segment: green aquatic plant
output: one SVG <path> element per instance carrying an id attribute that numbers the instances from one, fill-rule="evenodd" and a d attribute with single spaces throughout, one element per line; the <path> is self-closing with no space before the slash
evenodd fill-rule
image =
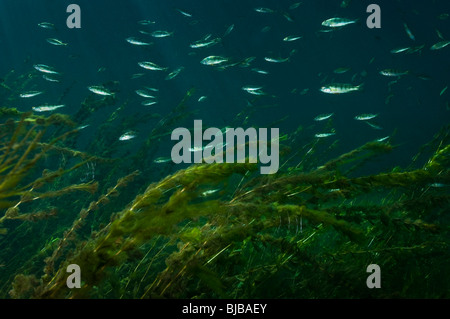
<path id="1" fill-rule="evenodd" d="M 84 224 L 88 215 L 91 214 L 97 210 L 102 206 L 107 205 L 109 202 L 111 197 L 114 197 L 118 195 L 118 190 L 124 187 L 134 179 L 140 173 L 136 171 L 131 174 L 125 177 L 119 179 L 116 185 L 108 190 L 106 194 L 101 195 L 98 200 L 90 203 L 87 209 L 82 209 L 79 214 L 79 218 L 74 221 L 71 228 L 64 232 L 63 238 L 58 240 L 58 244 L 56 248 L 50 257 L 46 258 L 45 263 L 46 263 L 45 272 L 47 276 L 51 276 L 55 272 L 54 268 L 57 260 L 62 254 L 63 249 L 67 246 L 69 241 L 73 241 L 77 239 L 76 231 L 81 228 Z"/>
<path id="2" fill-rule="evenodd" d="M 9 117 L 16 116 L 18 117 L 24 113 L 19 111 L 15 108 L 1 107 L 0 110 L 0 117 Z"/>
<path id="3" fill-rule="evenodd" d="M 119 135 L 128 122 L 124 120 L 116 127 L 118 113 L 126 103 L 122 103 L 106 122 L 88 148 L 96 150 L 96 156 L 76 150 L 74 138 L 80 129 L 63 130 L 76 126 L 69 117 L 55 114 L 47 117 L 11 112 L 10 119 L 0 126 L 0 195 L 1 211 L 0 222 L 3 236 L 12 236 L 6 230 L 8 225 L 17 234 L 23 232 L 36 239 L 28 253 L 15 257 L 14 265 L 23 264 L 15 270 L 10 269 L 0 289 L 3 296 L 18 298 L 308 298 L 327 297 L 448 297 L 446 268 L 450 258 L 448 251 L 448 211 L 450 200 L 446 186 L 450 184 L 448 134 L 444 129 L 425 147 L 420 150 L 420 157 L 428 157 L 420 167 L 417 155 L 411 166 L 368 174 L 363 169 L 365 164 L 391 152 L 396 147 L 387 142 L 373 141 L 332 158 L 339 144 L 309 138 L 307 130 L 302 128 L 280 139 L 281 167 L 275 175 L 258 175 L 258 165 L 250 163 L 228 163 L 198 164 L 174 172 L 167 169 L 168 174 L 157 182 L 151 180 L 161 168 L 152 162 L 160 140 L 183 119 L 191 114 L 187 109 L 187 101 L 194 91 L 188 91 L 180 104 L 159 120 L 136 153 L 121 159 L 108 158 L 112 151 L 109 137 Z M 367 265 L 377 263 L 383 270 L 383 291 L 368 290 L 365 283 Z M 49 232 L 42 236 L 24 222 L 55 216 L 67 218 L 62 227 L 45 224 Z M 69 289 L 66 284 L 67 266 L 78 264 L 83 272 L 81 289 Z M 95 177 L 79 183 L 78 171 L 89 163 L 99 163 Z M 44 161 L 52 164 L 54 157 L 65 159 L 53 170 L 39 164 Z M 73 207 L 66 207 L 58 198 L 72 195 Z M 83 106 L 85 119 L 94 111 L 88 107 L 94 100 Z M 97 107 L 108 106 L 111 101 L 101 100 Z M 420 276 L 427 276 L 427 285 L 420 284 Z M 0 255 L 0 265 L 4 265 L 5 253 Z M 98 188 L 102 195 L 91 199 Z M 431 265 L 435 268 L 429 270 L 421 265 Z M 6 253 L 10 247 L 2 243 Z"/>
<path id="4" fill-rule="evenodd" d="M 299 297 L 325 296 L 332 290 L 345 296 L 368 295 L 362 286 L 349 286 L 347 281 L 364 275 L 365 268 L 374 255 L 398 259 L 398 268 L 412 252 L 428 257 L 431 252 L 445 251 L 449 247 L 438 236 L 445 236 L 448 228 L 428 216 L 420 216 L 421 208 L 431 212 L 438 202 L 431 200 L 432 194 L 423 203 L 408 195 L 409 190 L 417 190 L 435 180 L 448 181 L 449 175 L 445 168 L 449 147 L 444 147 L 435 153 L 423 168 L 410 171 L 351 177 L 343 176 L 340 167 L 351 163 L 358 164 L 393 149 L 390 145 L 369 143 L 355 150 L 340 156 L 309 172 L 288 172 L 272 176 L 259 177 L 252 174 L 258 167 L 254 164 L 202 164 L 189 167 L 150 185 L 119 213 L 115 213 L 110 223 L 89 240 L 79 243 L 76 249 L 53 276 L 43 277 L 34 297 L 55 298 L 103 297 L 114 292 L 116 297 L 151 298 L 197 298 L 214 296 L 227 298 L 284 297 L 295 295 Z M 83 269 L 83 285 L 81 289 L 71 290 L 67 288 L 65 267 L 73 262 Z M 367 205 L 384 190 L 393 197 L 377 204 Z M 204 190 L 217 188 L 222 189 L 221 194 L 208 198 Z M 390 263 L 377 256 L 377 262 L 394 271 Z M 357 262 L 350 263 L 349 256 L 365 256 Z M 239 175 L 248 182 L 231 183 Z M 290 291 L 277 285 L 278 281 L 288 284 Z M 392 279 L 392 288 L 398 286 L 398 280 Z M 105 281 L 106 275 L 119 281 Z M 272 294 L 267 294 L 268 285 L 272 287 Z M 306 287 L 311 293 L 300 292 Z M 233 191 L 224 189 L 238 187 Z M 393 292 L 384 296 L 395 296 Z"/>
<path id="5" fill-rule="evenodd" d="M 0 128 L 0 148 L 1 152 L 0 161 L 0 208 L 5 212 L 0 218 L 0 226 L 7 220 L 35 220 L 55 215 L 55 208 L 47 212 L 42 211 L 20 214 L 19 209 L 20 205 L 40 199 L 61 196 L 76 191 L 84 191 L 92 193 L 96 191 L 97 183 L 84 183 L 71 185 L 55 190 L 38 191 L 62 175 L 66 174 L 83 164 L 79 163 L 68 169 L 59 169 L 55 171 L 44 169 L 40 177 L 29 178 L 35 171 L 39 162 L 57 143 L 76 131 L 69 131 L 47 143 L 41 142 L 47 130 L 51 126 L 68 123 L 64 116 L 55 114 L 47 118 L 40 117 L 36 118 L 25 112 L 19 121 L 9 120 Z"/>
<path id="6" fill-rule="evenodd" d="M 244 173 L 255 166 L 254 164 L 232 165 L 217 165 L 194 166 L 188 169 L 180 171 L 175 174 L 164 179 L 160 182 L 150 185 L 143 194 L 137 196 L 133 202 L 123 211 L 115 216 L 113 221 L 107 226 L 93 242 L 88 244 L 81 249 L 71 262 L 79 264 L 84 270 L 86 280 L 94 284 L 103 278 L 102 274 L 108 266 L 118 265 L 135 248 L 158 235 L 169 235 L 176 225 L 186 219 L 210 215 L 220 209 L 219 202 L 209 201 L 187 205 L 200 194 L 198 188 L 202 183 L 216 184 L 234 173 L 240 172 Z M 64 266 L 59 271 L 43 290 L 43 297 L 61 297 L 66 291 Z M 81 295 L 93 286 L 89 285 L 76 292 Z M 163 201 L 166 192 L 173 192 L 167 201 Z"/>

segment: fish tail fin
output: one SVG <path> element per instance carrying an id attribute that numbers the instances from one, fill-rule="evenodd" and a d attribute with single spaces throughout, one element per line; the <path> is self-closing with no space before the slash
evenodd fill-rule
<path id="1" fill-rule="evenodd" d="M 359 90 L 364 90 L 364 83 L 362 83 L 358 85 L 357 88 Z"/>

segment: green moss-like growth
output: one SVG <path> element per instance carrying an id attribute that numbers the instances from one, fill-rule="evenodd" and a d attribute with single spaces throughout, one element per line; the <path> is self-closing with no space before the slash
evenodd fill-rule
<path id="1" fill-rule="evenodd" d="M 347 257 L 353 254 L 369 256 L 377 251 L 387 258 L 394 253 L 400 256 L 409 251 L 423 251 L 424 255 L 434 244 L 429 240 L 442 230 L 437 225 L 405 212 L 406 206 L 388 200 L 375 206 L 342 205 L 340 199 L 350 198 L 356 202 L 367 200 L 362 197 L 382 189 L 389 191 L 421 187 L 438 178 L 448 178 L 448 172 L 440 170 L 438 175 L 425 168 L 411 171 L 347 178 L 336 171 L 340 163 L 367 159 L 353 158 L 355 154 L 368 148 L 364 147 L 332 161 L 333 165 L 322 166 L 312 172 L 257 178 L 243 185 L 229 198 L 208 199 L 201 196 L 205 184 L 213 189 L 236 173 L 244 176 L 257 168 L 251 164 L 224 164 L 196 165 L 167 177 L 157 183 L 153 183 L 121 212 L 117 214 L 108 226 L 95 238 L 79 246 L 78 251 L 66 263 L 77 263 L 84 271 L 85 284 L 81 290 L 71 291 L 65 285 L 65 272 L 61 270 L 41 289 L 39 297 L 55 298 L 92 296 L 92 287 L 101 286 L 108 269 L 116 269 L 137 257 L 142 246 L 158 238 L 165 238 L 169 240 L 161 249 L 167 250 L 166 265 L 150 276 L 148 285 L 133 293 L 133 297 L 202 297 L 194 287 L 202 287 L 217 297 L 275 297 L 264 292 L 269 280 L 271 285 L 290 274 L 304 286 L 325 292 L 333 285 L 349 286 L 345 281 L 355 275 L 364 276 L 364 266 L 372 261 L 369 257 L 352 264 Z M 362 286 L 349 288 L 347 292 L 339 291 L 345 296 L 364 292 L 362 296 L 368 296 Z M 319 273 L 307 278 L 295 270 L 296 266 L 310 274 L 316 269 Z M 386 151 L 386 147 L 369 147 L 374 155 Z M 277 297 L 290 296 L 288 291 L 283 291 L 280 285 Z M 394 242 L 403 243 L 408 238 L 413 241 L 407 246 L 396 246 Z M 245 285 L 261 280 L 257 288 L 251 289 Z M 435 249 L 445 249 L 446 245 L 436 244 Z M 443 156 L 432 156 L 435 163 Z M 138 264 L 143 264 L 151 249 Z M 344 261 L 348 265 L 346 269 L 339 266 Z M 399 239 L 388 245 L 393 236 Z M 404 227 L 406 231 L 399 231 L 397 227 Z M 330 259 L 338 261 L 334 267 Z M 148 276 L 149 267 L 143 276 Z M 295 285 L 290 288 L 297 292 Z M 264 274 L 264 278 L 254 274 Z M 317 286 L 321 281 L 324 287 Z M 378 259 L 386 267 L 390 267 Z"/>
<path id="2" fill-rule="evenodd" d="M 189 99 L 194 92 L 190 89 L 179 104 L 156 124 L 139 148 L 120 158 L 109 158 L 124 127 L 136 119 L 122 120 L 118 126 L 112 125 L 122 113 L 126 100 L 111 115 L 88 146 L 97 156 L 77 150 L 74 137 L 78 131 L 69 117 L 57 114 L 47 117 L 22 114 L 13 108 L 5 110 L 12 119 L 0 125 L 0 238 L 4 238 L 0 252 L 1 277 L 0 292 L 2 297 L 25 298 L 385 298 L 399 297 L 426 298 L 448 297 L 449 231 L 449 148 L 446 130 L 442 131 L 419 155 L 429 157 L 420 167 L 416 156 L 409 168 L 397 168 L 368 174 L 362 169 L 366 163 L 389 153 L 395 147 L 388 143 L 371 142 L 337 156 L 327 156 L 337 150 L 337 142 L 327 146 L 325 141 L 308 141 L 303 136 L 308 129 L 301 129 L 282 138 L 280 169 L 276 175 L 260 176 L 257 164 L 199 164 L 177 171 L 170 162 L 154 163 L 159 140 L 191 113 L 187 111 Z M 82 123 L 101 108 L 111 105 L 117 101 L 87 98 L 76 117 Z M 377 263 L 383 270 L 383 290 L 369 290 L 365 284 L 367 264 Z M 82 288 L 68 290 L 66 266 L 77 263 L 82 270 Z M 17 247 L 21 247 L 21 254 L 10 258 Z M 56 216 L 58 221 L 52 224 L 44 219 Z"/>

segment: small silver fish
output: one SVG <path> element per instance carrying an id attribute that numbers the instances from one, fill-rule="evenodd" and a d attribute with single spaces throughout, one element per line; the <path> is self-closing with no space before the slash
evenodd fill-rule
<path id="1" fill-rule="evenodd" d="M 401 48 L 392 49 L 390 52 L 393 54 L 396 54 L 404 52 L 406 52 L 412 48 L 410 47 L 403 47 Z"/>
<path id="2" fill-rule="evenodd" d="M 335 135 L 337 133 L 331 132 L 329 133 L 321 133 L 315 134 L 315 137 L 319 138 L 323 138 Z"/>
<path id="3" fill-rule="evenodd" d="M 387 137 L 380 138 L 375 141 L 379 142 L 383 142 L 389 139 L 391 137 L 389 136 L 385 136 Z"/>
<path id="4" fill-rule="evenodd" d="M 46 74 L 45 73 L 42 77 L 46 80 L 50 82 L 58 82 L 59 84 L 60 80 L 56 79 L 51 77 Z"/>
<path id="5" fill-rule="evenodd" d="M 302 36 L 295 36 L 291 35 L 286 37 L 282 40 L 284 41 L 287 42 L 295 41 L 302 38 Z"/>
<path id="6" fill-rule="evenodd" d="M 192 17 L 192 14 L 189 13 L 180 9 L 177 9 L 177 11 L 181 13 L 183 15 L 187 17 Z"/>
<path id="7" fill-rule="evenodd" d="M 329 94 L 340 94 L 352 92 L 361 90 L 363 86 L 363 84 L 361 84 L 356 86 L 349 84 L 342 84 L 336 83 L 338 84 L 332 84 L 325 86 L 321 87 L 320 90 L 321 92 Z"/>
<path id="8" fill-rule="evenodd" d="M 185 67 L 178 67 L 178 68 L 168 74 L 165 78 L 165 80 L 170 80 L 176 77 L 184 68 Z"/>
<path id="9" fill-rule="evenodd" d="M 234 29 L 235 25 L 233 24 L 229 26 L 225 32 L 223 36 L 224 37 L 230 34 Z"/>
<path id="10" fill-rule="evenodd" d="M 155 96 L 151 95 L 151 93 L 146 89 L 140 89 L 135 91 L 136 93 L 137 94 L 142 97 L 147 98 L 155 98 Z"/>
<path id="11" fill-rule="evenodd" d="M 170 157 L 159 157 L 157 158 L 156 158 L 153 162 L 158 164 L 163 163 L 171 162 L 172 160 L 172 158 Z"/>
<path id="12" fill-rule="evenodd" d="M 61 41 L 55 38 L 47 38 L 46 41 L 51 44 L 57 46 L 67 46 L 68 44 Z"/>
<path id="13" fill-rule="evenodd" d="M 416 52 L 420 52 L 425 46 L 424 44 L 422 45 L 409 48 L 406 52 L 407 54 L 411 54 Z"/>
<path id="14" fill-rule="evenodd" d="M 262 95 L 267 95 L 267 93 L 261 90 L 251 90 L 246 92 L 250 93 L 249 94 L 261 96 Z"/>
<path id="15" fill-rule="evenodd" d="M 32 110 L 36 112 L 47 112 L 55 110 L 66 106 L 63 104 L 61 105 L 44 105 L 36 107 L 32 107 Z"/>
<path id="16" fill-rule="evenodd" d="M 213 194 L 219 191 L 221 189 L 213 189 L 209 190 L 202 192 L 201 196 L 205 197 Z"/>
<path id="17" fill-rule="evenodd" d="M 300 95 L 306 95 L 309 91 L 311 89 L 308 88 L 303 89 L 300 93 Z"/>
<path id="18" fill-rule="evenodd" d="M 87 125 L 83 125 L 76 128 L 77 130 L 81 130 L 90 126 L 88 123 Z"/>
<path id="19" fill-rule="evenodd" d="M 286 62 L 290 60 L 290 57 L 285 58 L 265 57 L 264 56 L 264 60 L 268 62 L 277 63 L 281 63 Z"/>
<path id="20" fill-rule="evenodd" d="M 141 77 L 145 75 L 144 73 L 136 73 L 132 75 L 131 78 L 132 79 L 136 79 Z"/>
<path id="21" fill-rule="evenodd" d="M 148 25 L 157 23 L 155 21 L 147 20 L 141 20 L 137 22 L 139 23 L 137 24 L 144 25 Z"/>
<path id="22" fill-rule="evenodd" d="M 106 96 L 110 96 L 115 94 L 111 92 L 107 89 L 101 86 L 89 86 L 88 89 L 92 92 L 99 95 Z"/>
<path id="23" fill-rule="evenodd" d="M 147 100 L 140 103 L 145 106 L 150 106 L 158 103 L 157 101 L 153 100 Z"/>
<path id="24" fill-rule="evenodd" d="M 194 147 L 190 147 L 188 150 L 191 152 L 197 152 L 202 151 L 206 148 L 205 147 L 201 147 L 195 146 Z"/>
<path id="25" fill-rule="evenodd" d="M 145 35 L 151 35 L 151 32 L 146 31 L 142 30 L 139 30 L 138 32 Z"/>
<path id="26" fill-rule="evenodd" d="M 336 18 L 331 18 L 326 20 L 322 22 L 322 26 L 324 26 L 332 28 L 336 28 L 345 26 L 351 24 L 355 23 L 359 20 L 357 19 L 353 19 L 355 20 L 344 18 L 334 17 Z"/>
<path id="27" fill-rule="evenodd" d="M 297 2 L 289 6 L 289 10 L 293 10 L 299 7 L 302 3 L 303 2 Z"/>
<path id="28" fill-rule="evenodd" d="M 221 39 L 219 38 L 213 38 L 215 39 L 208 40 L 204 40 L 204 39 L 196 41 L 190 44 L 190 47 L 195 49 L 200 48 L 204 48 L 209 47 L 221 42 Z"/>
<path id="29" fill-rule="evenodd" d="M 256 86 L 248 85 L 243 87 L 242 86 L 242 90 L 247 91 L 247 92 L 249 91 L 253 91 L 260 90 L 263 88 L 260 86 Z"/>
<path id="30" fill-rule="evenodd" d="M 138 39 L 134 37 L 128 37 L 126 40 L 128 43 L 139 46 L 148 46 L 152 44 L 152 43 L 145 42 Z"/>
<path id="31" fill-rule="evenodd" d="M 318 30 L 317 32 L 324 33 L 328 33 L 333 32 L 333 29 L 320 29 L 322 30 Z"/>
<path id="32" fill-rule="evenodd" d="M 360 114 L 362 115 L 358 115 L 353 118 L 356 120 L 364 121 L 372 119 L 378 116 L 378 114 Z"/>
<path id="33" fill-rule="evenodd" d="M 168 69 L 167 67 L 161 67 L 156 64 L 152 62 L 138 62 L 138 65 L 145 69 L 149 70 L 160 71 L 164 71 Z"/>
<path id="34" fill-rule="evenodd" d="M 262 87 L 258 86 L 246 86 L 242 87 L 242 91 L 243 90 L 250 94 L 255 95 L 265 95 L 268 94 L 262 91 Z"/>
<path id="35" fill-rule="evenodd" d="M 59 74 L 59 72 L 55 71 L 55 69 L 47 65 L 41 64 L 37 64 L 33 65 L 33 67 L 40 72 L 44 73 L 53 74 Z"/>
<path id="36" fill-rule="evenodd" d="M 135 132 L 131 131 L 129 131 L 125 133 L 119 137 L 120 142 L 121 141 L 125 141 L 130 140 L 136 137 L 136 136 Z"/>
<path id="37" fill-rule="evenodd" d="M 261 69 L 255 68 L 253 68 L 252 71 L 257 73 L 266 75 L 270 73 L 269 72 Z"/>
<path id="38" fill-rule="evenodd" d="M 373 128 L 377 130 L 382 130 L 383 128 L 379 126 L 374 124 L 367 121 L 363 122 L 365 123 Z"/>
<path id="39" fill-rule="evenodd" d="M 292 16 L 287 12 L 284 12 L 282 13 L 285 18 L 290 22 L 294 22 L 294 20 Z"/>
<path id="40" fill-rule="evenodd" d="M 45 29 L 50 29 L 54 30 L 56 29 L 54 24 L 47 22 L 41 22 L 43 23 L 39 23 L 38 26 Z"/>
<path id="41" fill-rule="evenodd" d="M 447 187 L 450 186 L 449 184 L 437 183 L 436 183 L 429 184 L 430 187 L 439 188 Z"/>
<path id="42" fill-rule="evenodd" d="M 39 95 L 43 93 L 43 91 L 30 91 L 22 93 L 20 95 L 21 98 L 29 98 Z"/>
<path id="43" fill-rule="evenodd" d="M 441 41 L 437 43 L 430 47 L 430 50 L 438 50 L 444 48 L 450 44 L 450 41 L 446 40 L 448 41 Z"/>
<path id="44" fill-rule="evenodd" d="M 336 69 L 333 72 L 336 74 L 342 74 L 347 72 L 352 68 L 346 67 L 340 67 Z"/>
<path id="45" fill-rule="evenodd" d="M 381 70 L 380 73 L 382 75 L 390 77 L 398 77 L 400 76 L 409 74 L 409 71 L 404 71 L 392 69 L 383 69 L 385 70 Z"/>
<path id="46" fill-rule="evenodd" d="M 269 8 L 263 7 L 258 7 L 253 9 L 256 10 L 254 11 L 261 13 L 274 13 L 275 11 Z"/>
<path id="47" fill-rule="evenodd" d="M 315 117 L 314 120 L 317 121 L 322 121 L 328 119 L 334 115 L 334 113 L 329 113 L 327 114 L 321 114 Z"/>
<path id="48" fill-rule="evenodd" d="M 441 32 L 437 29 L 436 30 L 437 35 L 441 40 L 445 41 L 445 39 Z"/>
<path id="49" fill-rule="evenodd" d="M 403 24 L 405 31 L 410 39 L 414 41 L 415 41 L 415 37 L 409 28 L 406 23 L 403 23 Z"/>
<path id="50" fill-rule="evenodd" d="M 208 56 L 201 61 L 202 64 L 211 66 L 218 65 L 222 64 L 229 61 L 229 59 L 225 57 L 217 56 Z"/>
<path id="51" fill-rule="evenodd" d="M 160 30 L 156 31 L 155 31 L 151 33 L 151 36 L 157 38 L 161 38 L 168 37 L 173 35 L 173 32 L 166 31 Z"/>

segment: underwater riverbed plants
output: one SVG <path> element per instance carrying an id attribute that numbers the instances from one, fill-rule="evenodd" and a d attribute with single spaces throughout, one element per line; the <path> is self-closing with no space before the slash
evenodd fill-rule
<path id="1" fill-rule="evenodd" d="M 320 146 L 316 141 L 295 153 L 287 140 L 280 148 L 286 163 L 276 175 L 259 175 L 257 164 L 248 163 L 198 164 L 174 171 L 156 182 L 147 182 L 137 167 L 127 175 L 116 178 L 114 166 L 121 165 L 119 161 L 109 160 L 66 147 L 77 130 L 57 121 L 58 115 L 36 118 L 28 113 L 2 123 L 0 170 L 1 174 L 0 257 L 1 272 L 0 291 L 2 298 L 379 298 L 448 298 L 449 275 L 445 271 L 449 262 L 449 159 L 448 128 L 443 129 L 412 161 L 411 167 L 370 174 L 362 173 L 364 164 L 380 156 L 386 156 L 396 147 L 387 141 L 373 141 L 323 162 L 312 155 Z M 378 264 L 382 270 L 382 289 L 368 289 L 366 285 L 368 264 Z M 80 289 L 68 289 L 66 267 L 76 263 L 82 270 L 82 285 Z M 103 174 L 83 183 L 73 183 L 85 174 L 86 162 L 106 167 Z M 419 157 L 428 157 L 424 165 L 418 165 Z M 67 127 L 66 133 L 59 130 L 61 124 Z M 59 167 L 51 172 L 47 166 Z"/>

